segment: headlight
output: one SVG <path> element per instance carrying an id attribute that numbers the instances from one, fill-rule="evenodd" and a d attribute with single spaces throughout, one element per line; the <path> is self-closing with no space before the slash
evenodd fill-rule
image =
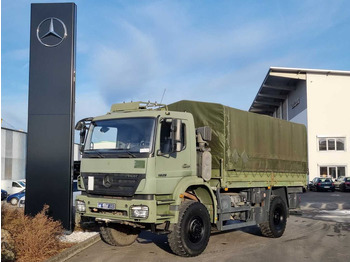
<path id="1" fill-rule="evenodd" d="M 149 209 L 148 206 L 132 206 L 131 209 L 131 217 L 140 218 L 144 218 L 144 219 L 148 218 L 149 213 Z"/>
<path id="2" fill-rule="evenodd" d="M 80 200 L 76 200 L 76 210 L 79 212 L 84 212 L 86 211 L 86 207 L 85 202 Z"/>

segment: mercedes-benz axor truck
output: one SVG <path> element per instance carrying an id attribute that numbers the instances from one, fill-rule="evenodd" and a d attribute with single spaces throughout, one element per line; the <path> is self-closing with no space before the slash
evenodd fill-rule
<path id="1" fill-rule="evenodd" d="M 243 111 L 218 104 L 189 101 L 180 101 L 167 106 L 151 103 L 137 102 L 114 104 L 106 115 L 83 119 L 77 123 L 76 129 L 80 130 L 82 158 L 78 184 L 82 194 L 76 198 L 76 222 L 92 220 L 99 224 L 102 239 L 110 245 L 123 246 L 133 244 L 141 230 L 148 230 L 158 234 L 167 234 L 170 247 L 175 254 L 182 256 L 195 256 L 201 254 L 206 248 L 211 232 L 229 230 L 258 225 L 263 235 L 272 238 L 278 238 L 284 233 L 290 210 L 299 208 L 299 194 L 306 185 L 307 165 L 307 144 L 305 126 L 266 116 Z"/>

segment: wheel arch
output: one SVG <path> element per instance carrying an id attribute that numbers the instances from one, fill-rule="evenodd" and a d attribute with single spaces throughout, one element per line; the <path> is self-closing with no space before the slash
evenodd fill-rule
<path id="1" fill-rule="evenodd" d="M 289 207 L 288 195 L 287 188 L 285 187 L 280 187 L 278 188 L 272 188 L 272 195 L 275 195 L 281 197 L 281 198 L 285 203 L 288 209 Z"/>
<path id="2" fill-rule="evenodd" d="M 215 219 L 217 216 L 217 203 L 216 198 L 214 193 L 211 189 L 209 184 L 205 182 L 201 179 L 197 177 L 196 178 L 190 177 L 185 177 L 179 182 L 174 191 L 173 195 L 175 202 L 177 206 L 181 205 L 183 198 L 181 198 L 181 195 L 189 190 L 193 191 L 199 202 L 203 204 L 207 207 L 210 217 L 211 223 L 215 223 Z"/>

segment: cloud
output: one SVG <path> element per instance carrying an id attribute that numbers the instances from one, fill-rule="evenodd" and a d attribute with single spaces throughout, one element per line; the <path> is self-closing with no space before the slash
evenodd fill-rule
<path id="1" fill-rule="evenodd" d="M 91 43 L 92 56 L 89 64 L 92 80 L 100 91 L 103 98 L 109 104 L 116 102 L 154 99 L 159 101 L 164 89 L 167 89 L 166 97 L 171 96 L 171 98 L 187 95 L 190 97 L 216 94 L 215 88 L 220 88 L 219 83 L 223 83 L 223 78 L 228 79 L 234 78 L 235 59 L 240 59 L 257 54 L 272 42 L 275 38 L 267 36 L 271 34 L 270 23 L 262 21 L 217 30 L 208 32 L 196 29 L 188 11 L 178 7 L 172 8 L 157 4 L 137 8 L 138 19 L 148 21 L 153 27 L 144 27 L 136 21 L 131 20 L 127 22 L 119 17 L 111 20 L 116 27 L 109 32 L 114 34 L 108 34 L 108 41 L 104 42 L 99 41 Z M 232 68 L 228 69 L 226 64 L 231 64 Z M 174 17 L 181 17 L 175 21 Z M 225 76 L 229 72 L 231 77 Z M 124 40 L 120 44 L 120 39 Z"/>
<path id="2" fill-rule="evenodd" d="M 133 26 L 125 22 L 124 25 L 125 31 L 129 40 L 127 47 L 121 47 L 109 46 L 100 44 L 95 50 L 92 56 L 91 69 L 94 73 L 94 80 L 99 86 L 101 93 L 108 103 L 112 103 L 118 101 L 129 100 L 136 96 L 137 97 L 149 87 L 149 83 L 158 76 L 162 70 L 157 55 L 156 49 L 151 38 Z"/>
<path id="3" fill-rule="evenodd" d="M 103 115 L 110 111 L 110 106 L 112 105 L 108 105 L 101 96 L 97 89 L 96 91 L 88 92 L 77 92 L 76 98 L 75 111 L 75 120 L 76 122 L 80 120 L 81 119 L 88 117 L 92 117 L 100 115 Z"/>

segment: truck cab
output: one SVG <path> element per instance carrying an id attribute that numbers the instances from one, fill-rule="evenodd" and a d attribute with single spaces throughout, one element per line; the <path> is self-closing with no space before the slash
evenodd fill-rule
<path id="1" fill-rule="evenodd" d="M 151 105 L 153 110 L 149 110 L 150 104 L 143 107 L 141 103 L 133 103 L 134 107 L 129 104 L 119 104 L 113 106 L 111 112 L 106 115 L 79 122 L 82 138 L 82 156 L 80 174 L 78 181 L 79 187 L 82 191 L 82 195 L 76 198 L 77 211 L 86 217 L 93 217 L 102 223 L 126 221 L 144 224 L 161 224 L 167 221 L 173 222 L 175 218 L 175 213 L 180 200 L 177 195 L 181 179 L 187 179 L 186 184 L 204 184 L 205 182 L 197 177 L 196 146 L 195 128 L 193 118 L 190 113 L 167 111 L 164 105 Z"/>

